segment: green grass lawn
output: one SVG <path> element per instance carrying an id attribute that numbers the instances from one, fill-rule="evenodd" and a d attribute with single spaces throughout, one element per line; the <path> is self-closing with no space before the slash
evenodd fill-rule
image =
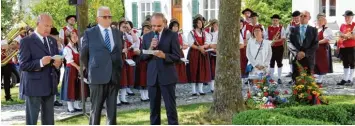
<path id="1" fill-rule="evenodd" d="M 210 122 L 205 119 L 204 120 L 203 114 L 208 111 L 211 105 L 211 103 L 201 103 L 199 104 L 194 104 L 190 105 L 178 106 L 179 122 L 179 124 L 184 125 L 191 125 L 222 124 L 230 124 L 225 122 L 219 121 Z M 123 125 L 148 125 L 150 124 L 149 117 L 149 109 L 140 109 L 138 110 L 132 110 L 120 112 L 118 112 L 117 117 L 118 124 Z M 341 95 L 337 96 L 329 96 L 327 97 L 329 101 L 330 104 L 355 104 L 355 96 L 344 95 Z M 83 116 L 79 116 L 81 117 L 77 117 L 70 119 L 61 121 L 57 121 L 56 124 L 61 125 L 87 125 L 88 123 L 88 118 Z M 165 108 L 162 108 L 161 114 L 162 120 L 162 124 L 166 125 L 167 123 L 166 113 Z M 102 116 L 101 120 L 101 124 L 107 124 L 105 123 L 106 119 L 105 116 Z"/>
<path id="2" fill-rule="evenodd" d="M 1 103 L 2 107 L 4 105 L 11 105 L 20 104 L 24 104 L 25 101 L 20 99 L 19 98 L 19 87 L 14 87 L 10 89 L 11 97 L 14 101 L 6 101 L 5 98 L 5 93 L 4 89 L 0 89 L 2 90 L 1 93 Z M 59 84 L 58 86 L 58 90 L 60 93 L 61 85 L 62 84 Z M 58 100 L 58 97 L 57 98 Z"/>

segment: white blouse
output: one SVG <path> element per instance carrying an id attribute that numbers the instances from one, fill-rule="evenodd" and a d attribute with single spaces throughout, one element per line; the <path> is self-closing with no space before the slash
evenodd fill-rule
<path id="1" fill-rule="evenodd" d="M 258 65 L 263 66 L 267 68 L 269 66 L 272 55 L 271 42 L 272 41 L 266 40 L 264 39 L 258 55 L 257 54 L 258 50 L 260 46 L 259 42 L 257 42 L 255 38 L 251 38 L 253 39 L 249 39 L 247 47 L 247 54 L 248 62 L 254 67 Z"/>
<path id="2" fill-rule="evenodd" d="M 188 40 L 187 44 L 190 46 L 192 46 L 194 44 L 195 40 L 194 35 L 194 31 L 193 30 L 189 32 L 188 35 Z M 205 31 L 203 31 L 205 36 L 205 44 L 207 44 L 211 42 L 211 38 L 212 38 L 210 34 Z M 202 34 L 198 32 L 197 31 L 197 36 L 202 37 Z"/>
<path id="3" fill-rule="evenodd" d="M 323 39 L 332 40 L 334 39 L 333 33 L 331 29 L 330 28 L 326 28 L 323 33 Z M 318 31 L 319 32 L 323 29 L 321 28 L 319 28 Z"/>
<path id="4" fill-rule="evenodd" d="M 217 44 L 218 38 L 218 33 L 219 33 L 217 30 L 216 32 L 212 32 L 210 33 L 211 37 L 211 41 L 207 44 Z"/>
<path id="5" fill-rule="evenodd" d="M 74 61 L 72 51 L 73 50 L 75 54 L 78 54 L 78 50 L 77 49 L 73 47 L 71 43 L 68 43 L 68 46 L 64 47 L 63 54 L 63 55 L 67 62 L 67 64 L 75 62 Z"/>

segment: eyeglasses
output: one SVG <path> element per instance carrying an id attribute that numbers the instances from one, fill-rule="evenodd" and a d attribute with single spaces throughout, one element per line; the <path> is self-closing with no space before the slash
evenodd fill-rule
<path id="1" fill-rule="evenodd" d="M 112 16 L 98 16 L 101 17 L 104 19 L 112 19 Z"/>
<path id="2" fill-rule="evenodd" d="M 307 17 L 307 15 L 302 15 L 299 17 Z"/>
<path id="3" fill-rule="evenodd" d="M 152 25 L 152 27 L 162 27 L 162 25 Z"/>

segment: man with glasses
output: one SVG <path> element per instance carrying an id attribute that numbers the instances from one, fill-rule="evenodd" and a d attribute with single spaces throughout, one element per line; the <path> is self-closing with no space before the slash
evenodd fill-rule
<path id="1" fill-rule="evenodd" d="M 180 47 L 178 43 L 178 34 L 166 28 L 164 24 L 165 16 L 161 13 L 154 13 L 151 18 L 152 32 L 145 34 L 143 38 L 143 50 L 155 50 L 153 55 L 143 53 L 141 56 L 141 59 L 148 62 L 147 71 L 147 85 L 149 94 L 150 102 L 150 121 L 152 125 L 161 125 L 161 115 L 160 111 L 161 107 L 161 95 L 164 101 L 169 125 L 178 125 L 178 117 L 176 107 L 176 103 L 175 90 L 178 79 L 177 73 L 175 67 L 175 63 L 180 62 Z"/>
<path id="2" fill-rule="evenodd" d="M 98 25 L 85 31 L 83 39 L 82 46 L 80 54 L 80 59 L 88 73 L 88 82 L 90 90 L 91 106 L 91 110 L 89 122 L 90 125 L 100 125 L 101 113 L 104 103 L 106 100 L 107 116 L 107 124 L 112 125 L 117 125 L 116 118 L 116 104 L 117 100 L 116 97 L 118 93 L 119 86 L 120 80 L 120 72 L 122 68 L 122 57 L 121 57 L 123 37 L 121 32 L 116 29 L 110 27 L 112 22 L 112 18 L 110 10 L 108 7 L 100 7 L 97 12 L 97 19 Z"/>
<path id="3" fill-rule="evenodd" d="M 296 62 L 298 61 L 304 68 L 308 68 L 307 72 L 310 76 L 312 72 L 313 74 L 313 70 L 315 63 L 315 53 L 318 47 L 318 33 L 317 28 L 308 25 L 308 23 L 311 17 L 310 18 L 310 13 L 307 11 L 303 11 L 301 14 L 301 23 L 300 25 L 295 27 L 291 27 L 290 32 L 289 38 L 290 40 L 288 46 L 290 50 L 291 53 L 297 57 L 292 61 L 293 63 L 293 77 L 292 75 L 293 82 L 298 75 L 299 77 L 299 72 L 297 68 Z"/>

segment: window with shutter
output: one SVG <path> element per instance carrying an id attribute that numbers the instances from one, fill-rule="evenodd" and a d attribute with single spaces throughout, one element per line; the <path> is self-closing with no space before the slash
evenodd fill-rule
<path id="1" fill-rule="evenodd" d="M 199 13 L 199 4 L 198 0 L 192 0 L 192 15 L 193 17 Z"/>
<path id="2" fill-rule="evenodd" d="M 136 27 L 137 29 L 138 25 L 138 7 L 137 2 L 133 2 L 132 5 L 132 22 L 135 28 Z"/>
<path id="3" fill-rule="evenodd" d="M 154 11 L 155 12 L 161 12 L 161 5 L 160 1 L 156 1 L 152 4 L 154 4 L 153 6 L 154 8 L 153 7 Z"/>

